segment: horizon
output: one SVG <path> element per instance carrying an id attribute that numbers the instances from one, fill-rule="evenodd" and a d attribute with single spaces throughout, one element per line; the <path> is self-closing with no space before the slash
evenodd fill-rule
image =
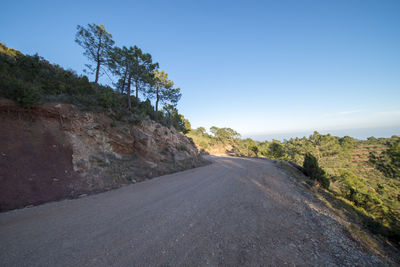
<path id="1" fill-rule="evenodd" d="M 276 140 L 280 141 L 289 140 L 292 138 L 301 138 L 305 137 L 307 138 L 311 135 L 316 131 L 319 133 L 324 135 L 329 134 L 333 136 L 340 137 L 349 136 L 355 139 L 360 140 L 366 140 L 371 137 L 380 138 L 389 138 L 396 135 L 397 137 L 400 133 L 400 126 L 396 127 L 389 127 L 367 128 L 350 129 L 330 130 L 312 130 L 300 132 L 273 133 L 271 134 L 260 134 L 246 135 L 242 136 L 243 139 L 247 138 L 251 138 L 254 140 L 259 142 Z M 371 131 L 375 133 L 375 135 L 370 135 Z"/>
<path id="2" fill-rule="evenodd" d="M 400 49 L 400 1 L 338 1 L 326 3 L 311 0 L 299 2 L 253 1 L 247 2 L 229 1 L 190 3 L 182 1 L 139 3 L 116 1 L 111 5 L 107 2 L 96 1 L 96 5 L 86 2 L 79 2 L 56 3 L 52 1 L 24 2 L 5 1 L 2 6 L 3 14 L 0 19 L 1 42 L 26 54 L 38 54 L 50 62 L 82 74 L 87 60 L 83 55 L 83 51 L 74 41 L 76 26 L 91 23 L 104 24 L 118 46 L 138 45 L 145 52 L 149 52 L 182 91 L 183 95 L 178 105 L 179 112 L 189 119 L 194 129 L 202 125 L 208 129 L 212 126 L 233 128 L 244 136 L 283 138 L 310 133 L 316 130 L 321 133 L 354 133 L 356 139 L 370 137 L 388 137 L 400 133 Z M 100 81 L 105 84 L 110 84 L 110 79 L 103 75 Z"/>

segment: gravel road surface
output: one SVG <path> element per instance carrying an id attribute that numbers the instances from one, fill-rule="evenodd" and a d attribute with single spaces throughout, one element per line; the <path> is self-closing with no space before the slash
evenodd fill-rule
<path id="1" fill-rule="evenodd" d="M 317 200 L 268 160 L 244 158 L 212 157 L 213 164 L 203 167 L 160 177 L 107 192 L 78 199 L 55 202 L 0 214 L 0 266 L 207 266 L 308 266 L 312 265 L 323 266 L 377 266 L 385 264 L 352 239 Z"/>

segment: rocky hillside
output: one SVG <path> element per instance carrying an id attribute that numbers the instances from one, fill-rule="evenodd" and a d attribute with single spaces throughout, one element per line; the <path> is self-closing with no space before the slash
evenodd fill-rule
<path id="1" fill-rule="evenodd" d="M 190 140 L 173 128 L 169 128 L 150 120 L 138 122 L 126 116 L 119 121 L 114 121 L 105 114 L 82 111 L 73 105 L 57 103 L 50 103 L 38 106 L 31 109 L 24 109 L 7 100 L 0 100 L 0 181 L 1 185 L 0 194 L 0 210 L 3 211 L 65 198 L 77 197 L 86 194 L 112 189 L 126 184 L 138 182 L 149 178 L 202 165 L 205 163 Z"/>

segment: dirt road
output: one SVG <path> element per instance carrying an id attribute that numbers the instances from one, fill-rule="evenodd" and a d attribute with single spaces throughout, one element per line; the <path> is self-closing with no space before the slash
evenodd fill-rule
<path id="1" fill-rule="evenodd" d="M 0 266 L 201 266 L 205 265 L 241 266 L 290 265 L 303 266 L 308 265 L 331 266 L 340 265 L 375 266 L 384 265 L 381 261 L 348 237 L 345 231 L 315 199 L 312 195 L 294 183 L 292 178 L 287 176 L 266 159 L 224 158 L 213 158 L 214 164 L 203 167 L 157 178 L 104 193 L 73 200 L 67 200 L 0 214 Z"/>

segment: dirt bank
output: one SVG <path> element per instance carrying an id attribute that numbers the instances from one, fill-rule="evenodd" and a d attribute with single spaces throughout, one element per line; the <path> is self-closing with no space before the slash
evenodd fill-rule
<path id="1" fill-rule="evenodd" d="M 123 118 L 116 123 L 106 114 L 83 111 L 72 105 L 57 103 L 49 103 L 30 109 L 23 109 L 14 105 L 12 101 L 0 100 L 0 210 L 3 211 L 65 198 L 75 197 L 85 194 L 103 191 L 157 176 L 198 166 L 205 164 L 195 146 L 184 136 L 172 127 L 170 128 L 150 120 L 144 120 L 136 124 L 129 123 L 129 118 Z"/>

